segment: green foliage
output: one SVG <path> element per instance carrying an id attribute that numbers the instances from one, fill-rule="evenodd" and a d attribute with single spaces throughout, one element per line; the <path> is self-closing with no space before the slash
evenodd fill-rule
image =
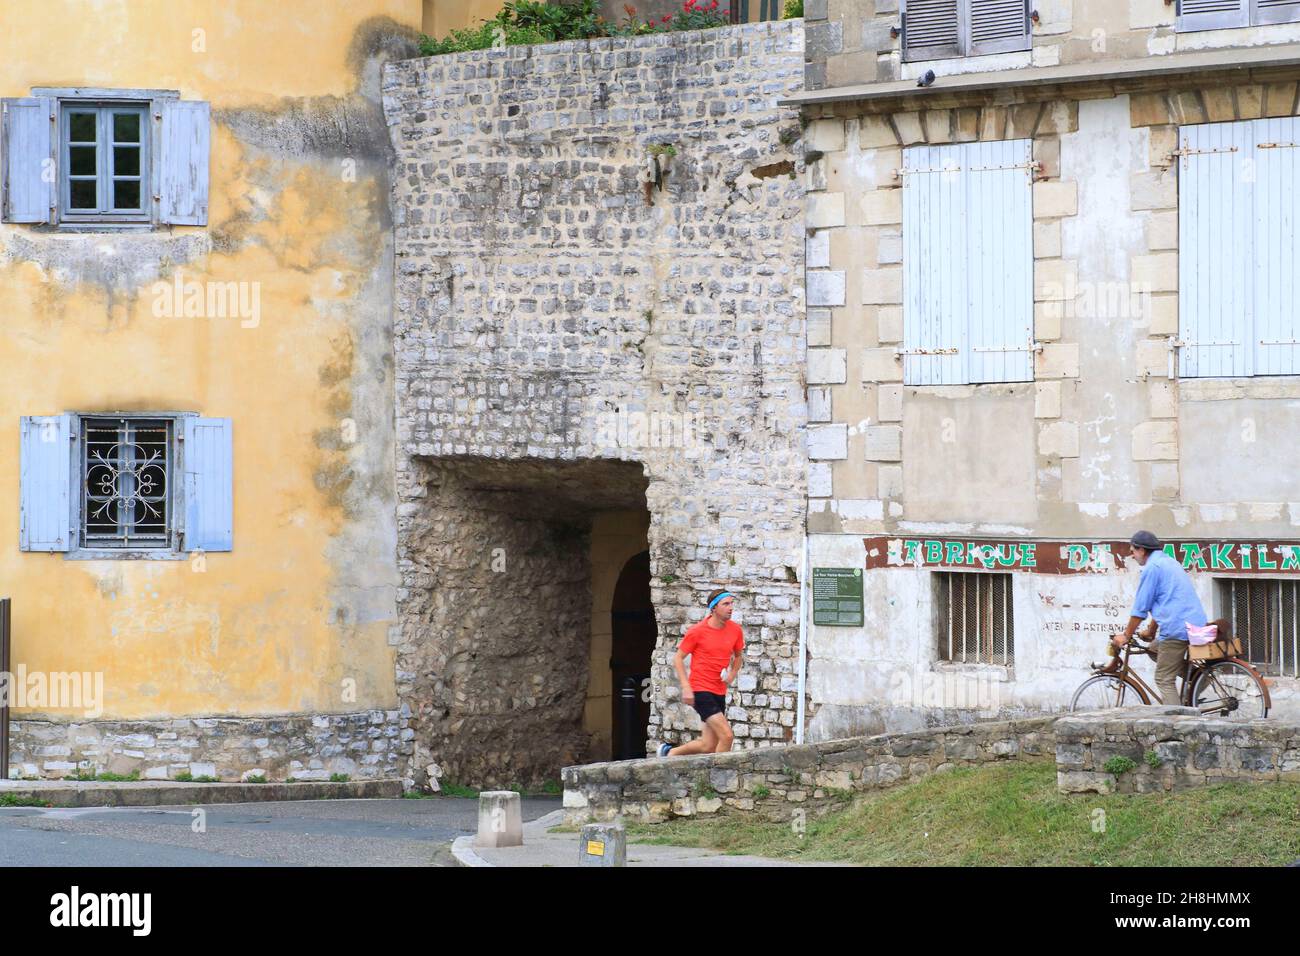
<path id="1" fill-rule="evenodd" d="M 91 779 L 101 782 L 134 782 L 140 780 L 140 770 L 133 770 L 128 774 L 124 775 L 108 772 L 103 772 L 96 775 Z"/>
<path id="2" fill-rule="evenodd" d="M 563 794 L 563 786 L 559 780 L 547 780 L 543 783 L 541 792 L 546 795 L 557 796 Z"/>
<path id="3" fill-rule="evenodd" d="M 674 574 L 669 573 L 661 575 L 661 580 L 666 585 L 674 584 L 679 578 Z"/>
<path id="4" fill-rule="evenodd" d="M 1119 775 L 1133 770 L 1137 765 L 1133 760 L 1126 756 L 1121 755 L 1117 755 L 1108 759 L 1102 768 L 1108 773 Z"/>
<path id="5" fill-rule="evenodd" d="M 268 783 L 265 776 L 261 774 L 257 774 L 255 775 L 251 775 L 244 780 L 245 783 L 262 784 Z"/>
<path id="6" fill-rule="evenodd" d="M 1144 759 L 1148 766 L 1154 769 L 1159 768 L 1163 763 L 1163 759 L 1154 751 L 1147 751 L 1144 756 Z"/>
<path id="7" fill-rule="evenodd" d="M 214 776 L 204 775 L 193 777 L 193 782 L 204 783 L 212 783 L 219 782 L 219 778 Z"/>
<path id="8" fill-rule="evenodd" d="M 717 793 L 706 778 L 697 778 L 693 785 L 692 790 L 695 797 L 705 799 L 713 799 L 717 797 Z"/>
<path id="9" fill-rule="evenodd" d="M 193 782 L 193 777 L 190 771 L 186 770 L 177 773 L 173 779 L 175 782 Z"/>
<path id="10" fill-rule="evenodd" d="M 791 19 L 800 18 L 804 16 L 803 0 L 785 0 L 783 15 L 783 19 Z"/>
<path id="11" fill-rule="evenodd" d="M 930 775 L 908 784 L 856 795 L 853 805 L 816 818 L 809 813 L 804 836 L 793 832 L 788 818 L 769 822 L 749 813 L 648 825 L 628 825 L 629 840 L 681 846 L 705 846 L 726 852 L 790 859 L 840 861 L 862 865 L 913 866 L 1281 866 L 1300 858 L 1300 784 L 1243 782 L 1165 793 L 1072 795 L 1058 792 L 1054 760 L 1028 762 L 1012 761 Z M 1093 812 L 1104 810 L 1105 831 L 1093 830 Z"/>
<path id="12" fill-rule="evenodd" d="M 647 151 L 653 156 L 666 156 L 670 158 L 675 157 L 677 153 L 675 145 L 670 143 L 658 143 L 647 146 Z"/>
<path id="13" fill-rule="evenodd" d="M 51 805 L 45 801 L 33 797 L 10 793 L 0 793 L 0 807 L 47 807 Z"/>
<path id="14" fill-rule="evenodd" d="M 333 773 L 330 777 L 330 782 L 341 783 L 348 782 L 350 778 L 349 774 L 339 773 Z"/>
<path id="15" fill-rule="evenodd" d="M 480 792 L 473 788 L 459 785 L 450 781 L 439 781 L 440 789 L 442 795 L 451 797 L 470 798 L 477 798 Z"/>
<path id="16" fill-rule="evenodd" d="M 769 797 L 771 793 L 770 789 L 765 784 L 759 784 L 752 789 L 753 796 L 757 799 L 763 799 Z"/>
<path id="17" fill-rule="evenodd" d="M 571 0 L 565 3 L 549 3 L 544 0 L 509 0 L 495 17 L 477 26 L 452 31 L 442 39 L 421 35 L 419 42 L 420 56 L 430 56 L 492 48 L 502 38 L 506 46 L 524 45 L 612 36 L 632 36 L 671 31 L 705 29 L 726 25 L 725 7 L 716 0 L 684 0 L 680 10 L 655 21 L 641 20 L 631 4 L 623 5 L 626 16 L 622 24 L 610 24 L 599 14 L 597 0 Z"/>

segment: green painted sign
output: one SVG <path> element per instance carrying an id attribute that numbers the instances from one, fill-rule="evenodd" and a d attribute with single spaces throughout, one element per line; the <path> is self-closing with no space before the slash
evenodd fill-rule
<path id="1" fill-rule="evenodd" d="M 813 624 L 821 626 L 862 626 L 864 622 L 863 591 L 863 574 L 861 568 L 815 568 L 812 573 Z"/>

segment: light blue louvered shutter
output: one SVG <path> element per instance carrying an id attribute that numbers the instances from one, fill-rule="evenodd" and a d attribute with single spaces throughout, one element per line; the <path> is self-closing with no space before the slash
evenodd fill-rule
<path id="1" fill-rule="evenodd" d="M 1296 319 L 1300 293 L 1300 236 L 1296 235 L 1300 224 L 1300 156 L 1300 117 L 1253 120 L 1254 146 L 1252 177 L 1254 190 L 1253 336 L 1254 375 L 1281 375 L 1300 374 L 1300 320 Z"/>
<path id="2" fill-rule="evenodd" d="M 966 245 L 967 215 L 967 178 L 961 167 L 961 146 L 925 146 L 904 149 L 903 190 L 903 310 L 903 382 L 914 385 L 960 384 L 967 382 L 967 268 Z"/>
<path id="3" fill-rule="evenodd" d="M 966 251 L 968 348 L 968 383 L 1032 381 L 1033 377 L 1033 266 L 1032 225 L 1031 143 L 1030 139 L 961 144 L 963 175 L 968 179 Z"/>
<path id="4" fill-rule="evenodd" d="M 916 60 L 959 56 L 961 52 L 962 29 L 959 8 L 964 0 L 905 0 L 902 12 L 903 30 L 902 52 L 905 60 Z"/>
<path id="5" fill-rule="evenodd" d="M 159 197 L 159 222 L 182 225 L 206 225 L 208 213 L 210 136 L 210 110 L 207 102 L 164 100 L 155 107 L 161 110 Z"/>
<path id="6" fill-rule="evenodd" d="M 24 551 L 66 552 L 72 548 L 72 472 L 74 421 L 71 415 L 23 416 L 20 420 L 20 549 Z"/>
<path id="7" fill-rule="evenodd" d="M 183 546 L 185 551 L 231 551 L 233 546 L 233 451 L 231 418 L 184 417 L 183 467 L 186 522 L 184 532 Z"/>
<path id="8" fill-rule="evenodd" d="M 0 102 L 0 165 L 2 201 L 0 207 L 2 221 L 16 223 L 45 223 L 54 221 L 54 200 L 56 180 L 54 157 L 54 101 L 47 97 L 6 99 Z"/>
<path id="9" fill-rule="evenodd" d="M 1030 49 L 1031 41 L 1028 0 L 969 0 L 970 4 L 968 54 L 977 55 Z"/>
<path id="10" fill-rule="evenodd" d="M 1254 135 L 1250 121 L 1180 127 L 1179 181 L 1179 305 L 1180 375 L 1188 377 L 1245 376 L 1253 374 L 1254 253 Z"/>
<path id="11" fill-rule="evenodd" d="M 1300 21 L 1300 0 L 1252 0 L 1253 8 L 1251 15 L 1251 23 L 1260 25 Z"/>
<path id="12" fill-rule="evenodd" d="M 1180 31 L 1193 31 L 1248 26 L 1250 21 L 1250 0 L 1179 0 L 1176 29 Z"/>

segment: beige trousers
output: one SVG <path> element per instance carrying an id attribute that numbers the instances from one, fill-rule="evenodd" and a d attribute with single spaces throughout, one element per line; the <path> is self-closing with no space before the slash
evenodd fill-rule
<path id="1" fill-rule="evenodd" d="M 1157 641 L 1156 687 L 1165 705 L 1179 705 L 1180 701 L 1177 679 L 1183 675 L 1189 645 L 1187 641 L 1174 640 L 1170 639 Z"/>

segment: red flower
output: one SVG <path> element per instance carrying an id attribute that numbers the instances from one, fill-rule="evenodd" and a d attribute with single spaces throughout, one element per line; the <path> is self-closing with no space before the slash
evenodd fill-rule
<path id="1" fill-rule="evenodd" d="M 666 14 L 661 18 L 661 22 L 666 23 L 670 22 L 672 18 L 670 14 Z"/>

